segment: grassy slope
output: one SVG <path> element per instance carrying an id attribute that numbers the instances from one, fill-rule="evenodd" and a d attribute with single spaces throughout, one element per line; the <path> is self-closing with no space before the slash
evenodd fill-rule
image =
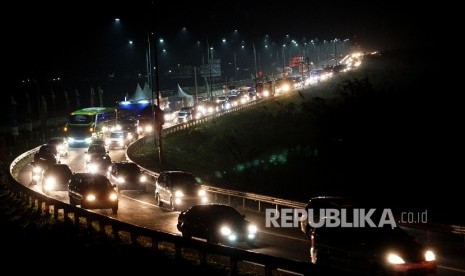
<path id="1" fill-rule="evenodd" d="M 435 203 L 438 196 L 455 196 L 444 185 L 439 189 L 427 189 L 425 183 L 443 183 L 448 174 L 444 174 L 446 148 L 450 147 L 445 115 L 447 108 L 439 104 L 451 94 L 437 90 L 437 70 L 431 70 L 431 58 L 415 51 L 401 51 L 367 59 L 360 70 L 333 79 L 328 84 L 295 93 L 288 97 L 274 99 L 250 109 L 222 117 L 214 121 L 168 136 L 164 141 L 165 168 L 188 170 L 198 175 L 207 183 L 218 186 L 300 200 L 306 200 L 312 196 L 322 194 L 338 194 L 371 198 L 375 201 L 391 206 L 420 208 L 433 206 L 445 210 L 444 206 Z M 155 154 L 152 145 L 148 145 L 138 153 L 135 161 L 156 170 Z"/>

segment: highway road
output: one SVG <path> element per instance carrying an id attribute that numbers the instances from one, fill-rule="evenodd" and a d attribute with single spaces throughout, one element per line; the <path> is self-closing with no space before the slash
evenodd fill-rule
<path id="1" fill-rule="evenodd" d="M 110 210 L 92 210 L 95 212 L 116 218 L 123 221 L 148 228 L 160 230 L 177 235 L 181 234 L 176 227 L 177 220 L 179 212 L 166 210 L 155 205 L 155 201 L 153 191 L 146 192 L 136 191 L 123 191 L 120 196 L 118 215 L 113 215 Z M 304 234 L 297 228 L 269 228 L 265 227 L 264 215 L 262 213 L 240 210 L 246 215 L 248 219 L 256 223 L 259 229 L 259 237 L 257 243 L 252 247 L 244 243 L 234 244 L 240 248 L 261 253 L 303 261 L 308 261 L 309 244 Z M 447 252 L 440 252 L 444 254 L 439 260 L 438 275 L 465 275 L 465 261 L 457 256 L 447 256 Z M 62 158 L 62 163 L 68 164 L 73 172 L 85 172 L 85 159 L 84 154 L 87 148 L 74 148 L 69 151 L 68 156 Z M 31 178 L 32 166 L 28 165 L 21 170 L 19 176 L 19 180 L 22 184 L 42 193 L 41 184 L 31 185 Z M 110 156 L 113 161 L 121 161 L 125 160 L 125 150 L 110 150 Z M 69 202 L 67 192 L 54 192 L 52 196 L 65 202 Z"/>

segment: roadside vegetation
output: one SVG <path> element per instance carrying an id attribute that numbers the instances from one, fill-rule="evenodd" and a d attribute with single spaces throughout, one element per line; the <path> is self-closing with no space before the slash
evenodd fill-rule
<path id="1" fill-rule="evenodd" d="M 258 105 L 167 136 L 164 140 L 164 168 L 190 171 L 200 177 L 205 184 L 303 201 L 318 195 L 340 195 L 371 198 L 377 203 L 391 206 L 394 198 L 396 206 L 403 207 L 413 205 L 417 208 L 429 207 L 438 193 L 422 190 L 422 198 L 417 197 L 425 182 L 441 176 L 432 169 L 441 161 L 436 158 L 443 154 L 439 140 L 435 141 L 446 130 L 439 120 L 442 115 L 432 112 L 437 94 L 431 88 L 434 72 L 422 54 L 414 51 L 396 51 L 366 57 L 358 70 L 337 76 L 323 84 L 294 92 L 287 96 L 274 98 Z M 154 148 L 151 144 L 145 146 L 133 156 L 135 161 L 156 171 L 158 162 Z M 434 152 L 430 151 L 437 146 L 441 149 Z"/>

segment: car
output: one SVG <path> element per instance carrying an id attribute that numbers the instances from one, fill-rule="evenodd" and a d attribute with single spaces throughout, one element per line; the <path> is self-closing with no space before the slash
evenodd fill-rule
<path id="1" fill-rule="evenodd" d="M 67 191 L 69 182 L 72 176 L 72 172 L 68 165 L 64 164 L 55 164 L 50 166 L 45 170 L 43 174 L 42 189 L 43 192 L 48 195 L 53 191 Z"/>
<path id="2" fill-rule="evenodd" d="M 128 117 L 118 121 L 118 123 L 121 127 L 122 132 L 126 132 L 132 136 L 132 140 L 137 140 L 139 135 L 138 130 L 139 122 L 136 118 L 132 117 Z"/>
<path id="3" fill-rule="evenodd" d="M 91 144 L 85 153 L 85 158 L 87 163 L 89 163 L 92 157 L 95 156 L 104 156 L 108 155 L 109 152 L 107 150 L 104 146 L 95 144 Z"/>
<path id="4" fill-rule="evenodd" d="M 178 113 L 178 122 L 181 123 L 189 121 L 193 119 L 194 117 L 194 113 L 193 115 L 194 109 L 193 107 L 183 107 Z"/>
<path id="5" fill-rule="evenodd" d="M 105 140 L 105 142 L 108 147 L 108 149 L 119 148 L 127 148 L 128 145 L 132 142 L 134 138 L 132 134 L 128 132 L 120 130 L 121 131 L 113 131 L 111 132 L 109 137 Z"/>
<path id="6" fill-rule="evenodd" d="M 110 167 L 108 171 L 108 177 L 111 182 L 117 184 L 117 191 L 128 190 L 140 190 L 145 191 L 147 179 L 146 175 L 143 174 L 140 169 L 135 163 L 123 161 L 124 162 L 113 162 Z"/>
<path id="7" fill-rule="evenodd" d="M 437 267 L 436 256 L 432 250 L 419 244 L 400 227 L 391 225 L 356 227 L 331 227 L 327 226 L 315 227 L 308 227 L 307 222 L 302 222 L 306 226 L 302 228 L 310 241 L 310 262 L 325 270 L 340 270 L 363 275 L 434 275 Z M 311 199 L 307 205 L 307 210 L 313 209 L 315 215 L 320 209 L 327 208 L 340 210 L 345 209 L 347 214 L 352 214 L 363 206 L 347 198 L 333 197 L 317 197 Z M 371 219 L 376 222 L 380 216 L 375 212 Z M 320 216 L 312 221 L 316 222 L 327 217 Z M 348 220 L 353 221 L 355 215 Z"/>
<path id="8" fill-rule="evenodd" d="M 86 165 L 86 171 L 90 173 L 96 173 L 104 175 L 106 175 L 109 169 L 112 164 L 112 161 L 109 155 L 92 154 L 90 157 L 89 161 Z"/>
<path id="9" fill-rule="evenodd" d="M 162 171 L 158 177 L 155 186 L 155 202 L 161 207 L 167 204 L 170 210 L 174 210 L 182 208 L 187 208 L 194 205 L 206 203 L 209 201 L 206 193 L 198 183 L 196 179 L 192 173 L 180 171 Z"/>
<path id="10" fill-rule="evenodd" d="M 113 214 L 117 214 L 118 208 L 118 202 L 119 202 L 117 193 L 114 188 L 117 186 L 112 185 L 106 176 L 97 174 L 85 173 L 75 173 L 72 177 L 68 189 L 69 201 L 72 206 L 80 205 L 83 209 L 111 209 Z"/>
<path id="11" fill-rule="evenodd" d="M 68 155 L 68 150 L 69 148 L 67 138 L 63 137 L 51 137 L 47 142 L 47 144 L 55 146 L 59 155 L 62 157 Z"/>
<path id="12" fill-rule="evenodd" d="M 93 145 L 101 146 L 105 148 L 106 150 L 107 148 L 107 144 L 106 146 L 105 140 L 99 139 L 94 139 L 89 146 L 89 147 Z"/>
<path id="13" fill-rule="evenodd" d="M 196 205 L 187 210 L 181 212 L 178 217 L 177 228 L 182 234 L 186 238 L 196 237 L 205 239 L 209 242 L 216 243 L 220 242 L 227 243 L 245 242 L 252 246 L 255 243 L 258 236 L 258 231 L 256 225 L 245 219 L 245 216 L 240 213 L 234 208 L 230 206 L 221 204 L 206 204 L 202 205 Z"/>
<path id="14" fill-rule="evenodd" d="M 153 133 L 153 129 L 154 121 L 152 118 L 148 117 L 143 117 L 139 119 L 138 129 L 137 130 L 140 135 L 148 135 L 152 133 Z"/>
<path id="15" fill-rule="evenodd" d="M 59 163 L 59 155 L 57 151 L 55 146 L 45 144 L 40 147 L 38 151 L 34 154 L 33 158 L 33 162 L 30 164 L 33 166 L 32 173 L 32 183 L 34 184 L 39 182 L 42 178 L 43 171 L 47 169 L 50 166 Z"/>

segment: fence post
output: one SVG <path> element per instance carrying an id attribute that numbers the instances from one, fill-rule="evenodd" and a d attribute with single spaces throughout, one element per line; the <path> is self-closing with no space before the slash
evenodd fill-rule
<path id="1" fill-rule="evenodd" d="M 50 214 L 50 206 L 47 201 L 43 202 L 45 203 L 44 212 L 47 216 L 48 215 Z"/>
<path id="2" fill-rule="evenodd" d="M 175 244 L 175 257 L 176 259 L 180 259 L 182 258 L 182 254 L 181 253 L 182 247 L 176 243 Z"/>
<path id="3" fill-rule="evenodd" d="M 137 238 L 138 235 L 134 234 L 136 233 L 130 232 L 130 237 L 132 245 L 138 245 Z"/>
<path id="4" fill-rule="evenodd" d="M 261 203 L 262 202 L 258 201 L 258 212 L 261 212 Z"/>
<path id="5" fill-rule="evenodd" d="M 59 210 L 59 206 L 58 208 L 57 204 L 55 204 L 53 210 L 53 215 L 55 220 L 59 219 L 58 218 Z"/>
<path id="6" fill-rule="evenodd" d="M 90 217 L 88 216 L 86 216 L 86 226 L 88 231 L 92 229 L 92 221 Z"/>
<path id="7" fill-rule="evenodd" d="M 112 224 L 111 227 L 112 227 L 112 231 L 114 236 L 114 239 L 119 242 L 120 240 L 119 231 L 117 227 L 116 228 L 115 224 Z"/>
<path id="8" fill-rule="evenodd" d="M 207 255 L 205 251 L 206 250 L 202 248 L 202 249 L 199 250 L 199 261 L 201 266 L 206 266 L 207 264 Z"/>
<path id="9" fill-rule="evenodd" d="M 264 267 L 265 271 L 265 276 L 272 276 L 273 267 L 269 264 L 265 264 L 265 269 Z"/>
<path id="10" fill-rule="evenodd" d="M 77 227 L 79 224 L 79 216 L 76 212 L 75 210 L 74 215 L 74 222 Z"/>
<path id="11" fill-rule="evenodd" d="M 104 221 L 99 220 L 99 232 L 103 234 L 105 233 L 105 226 L 103 222 Z"/>
<path id="12" fill-rule="evenodd" d="M 237 265 L 238 262 L 236 258 L 234 257 L 230 257 L 230 261 L 231 275 L 236 275 L 238 274 Z"/>
<path id="13" fill-rule="evenodd" d="M 152 240 L 152 250 L 156 252 L 158 251 L 158 244 L 159 244 L 157 239 L 153 237 L 151 238 Z"/>

